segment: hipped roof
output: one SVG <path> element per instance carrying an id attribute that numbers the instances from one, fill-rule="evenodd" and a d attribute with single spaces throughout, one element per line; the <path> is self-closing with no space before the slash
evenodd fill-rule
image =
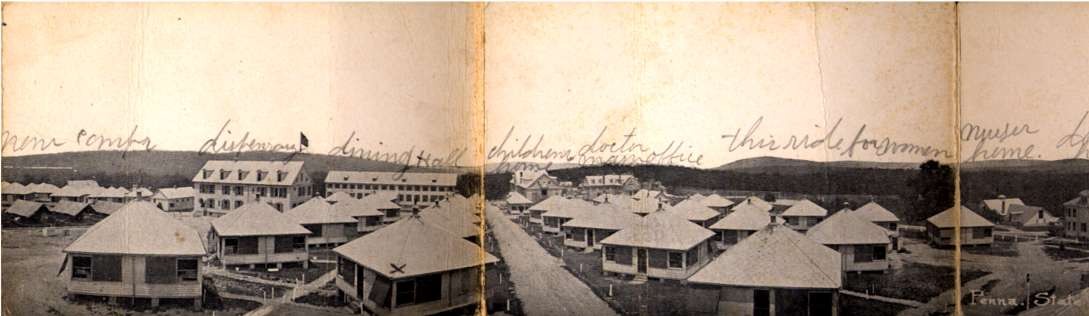
<path id="1" fill-rule="evenodd" d="M 871 201 L 852 212 L 859 217 L 872 222 L 899 222 L 899 218 L 892 212 L 875 202 Z"/>
<path id="2" fill-rule="evenodd" d="M 807 199 L 802 199 L 782 212 L 781 216 L 804 216 L 823 217 L 828 215 L 828 210 Z"/>
<path id="3" fill-rule="evenodd" d="M 670 212 L 655 212 L 641 218 L 640 221 L 628 228 L 620 230 L 601 241 L 602 244 L 660 249 L 687 250 L 713 236 L 713 232 L 693 223 Z"/>
<path id="4" fill-rule="evenodd" d="M 708 199 L 706 197 L 703 201 L 697 201 L 685 200 L 670 208 L 668 211 L 688 220 L 693 221 L 704 221 L 709 220 L 719 215 L 719 212 L 714 210 L 702 203 Z"/>
<path id="5" fill-rule="evenodd" d="M 354 223 L 357 221 L 350 216 L 334 211 L 333 206 L 320 197 L 315 197 L 283 213 L 294 220 L 299 225 L 319 224 L 335 224 Z"/>
<path id="6" fill-rule="evenodd" d="M 725 208 L 730 206 L 734 204 L 733 202 L 717 194 L 712 194 L 700 200 L 702 204 L 708 207 L 717 208 Z"/>
<path id="7" fill-rule="evenodd" d="M 212 228 L 221 236 L 259 236 L 282 235 L 309 235 L 311 232 L 300 225 L 292 218 L 276 210 L 264 202 L 252 201 L 212 221 Z"/>
<path id="8" fill-rule="evenodd" d="M 70 201 L 64 200 L 66 201 L 60 201 L 50 208 L 51 212 L 72 216 L 76 216 L 90 205 L 90 203 L 85 203 Z"/>
<path id="9" fill-rule="evenodd" d="M 532 201 L 531 201 L 520 193 L 511 191 L 506 198 L 506 202 L 511 205 L 521 205 L 532 204 Z"/>
<path id="10" fill-rule="evenodd" d="M 109 216 L 92 226 L 63 251 L 67 253 L 87 253 L 133 255 L 194 256 L 201 256 L 207 254 L 204 245 L 197 231 L 156 208 L 152 203 L 141 201 L 135 201 L 127 204 Z"/>
<path id="11" fill-rule="evenodd" d="M 756 196 L 751 196 L 740 202 L 734 206 L 736 207 L 743 204 L 750 204 L 765 211 L 771 211 L 774 207 L 773 205 Z"/>
<path id="12" fill-rule="evenodd" d="M 28 218 L 33 216 L 39 212 L 47 212 L 48 208 L 44 204 L 36 202 L 24 200 L 17 200 L 3 212 L 5 213 L 19 216 Z"/>
<path id="13" fill-rule="evenodd" d="M 993 223 L 984 218 L 965 206 L 961 205 L 959 208 L 960 212 L 960 227 L 989 227 L 994 225 Z M 950 228 L 955 226 L 954 217 L 957 216 L 957 211 L 958 207 L 952 207 L 927 219 L 928 222 L 940 228 Z"/>
<path id="14" fill-rule="evenodd" d="M 564 227 L 573 227 L 598 229 L 619 230 L 630 227 L 639 222 L 642 217 L 618 206 L 610 204 L 600 204 L 602 205 L 591 206 L 593 210 L 586 213 L 582 216 L 577 217 L 563 224 Z"/>
<path id="15" fill-rule="evenodd" d="M 771 223 L 771 214 L 750 204 L 742 204 L 733 208 L 732 212 L 709 227 L 711 230 L 733 230 L 756 231 L 762 229 Z M 781 218 L 776 219 L 781 222 Z"/>
<path id="16" fill-rule="evenodd" d="M 398 279 L 433 273 L 462 269 L 497 262 L 497 257 L 487 253 L 479 246 L 444 230 L 427 224 L 415 217 L 408 217 L 375 232 L 368 234 L 336 248 L 334 252 L 354 262 L 391 279 Z"/>
<path id="17" fill-rule="evenodd" d="M 825 245 L 854 245 L 877 244 L 889 244 L 888 231 L 874 223 L 867 220 L 856 215 L 850 211 L 840 211 L 825 219 L 808 230 L 805 234 L 812 240 Z"/>
<path id="18" fill-rule="evenodd" d="M 742 240 L 689 278 L 689 282 L 727 286 L 787 288 L 798 289 L 812 288 L 817 289 L 837 289 L 842 286 L 841 257 L 839 253 L 810 239 L 803 235 L 783 225 L 770 225 Z"/>

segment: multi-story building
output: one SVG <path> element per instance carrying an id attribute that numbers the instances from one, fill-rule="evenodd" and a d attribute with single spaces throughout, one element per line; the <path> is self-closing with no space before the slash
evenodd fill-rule
<path id="1" fill-rule="evenodd" d="M 1065 212 L 1063 218 L 1064 229 L 1066 237 L 1081 239 L 1089 239 L 1089 190 L 1084 190 L 1079 193 L 1079 196 L 1063 204 L 1065 208 Z"/>
<path id="2" fill-rule="evenodd" d="M 513 173 L 510 183 L 511 186 L 510 191 L 519 193 L 535 203 L 546 199 L 552 196 L 562 196 L 568 187 L 561 184 L 558 178 L 550 175 L 544 170 L 521 170 Z"/>
<path id="3" fill-rule="evenodd" d="M 637 178 L 632 175 L 624 174 L 618 175 L 614 173 L 609 175 L 600 175 L 586 176 L 579 186 L 583 192 L 584 196 L 592 198 L 602 194 L 622 194 L 631 195 L 640 189 L 640 184 Z"/>
<path id="4" fill-rule="evenodd" d="M 442 200 L 454 193 L 457 182 L 457 174 L 449 173 L 383 172 L 357 171 L 330 171 L 325 178 L 325 186 L 327 196 L 337 192 L 344 192 L 355 198 L 361 198 L 375 193 L 388 192 L 395 193 L 399 202 L 403 204 L 431 203 Z"/>
<path id="5" fill-rule="evenodd" d="M 217 216 L 238 208 L 248 202 L 261 200 L 281 212 L 303 203 L 313 194 L 312 181 L 303 168 L 303 161 L 234 161 L 212 160 L 207 162 L 197 173 L 192 180 L 196 196 L 195 212 Z"/>

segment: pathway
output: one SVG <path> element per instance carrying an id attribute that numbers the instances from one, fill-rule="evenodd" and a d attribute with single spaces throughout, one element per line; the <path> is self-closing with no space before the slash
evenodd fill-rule
<path id="1" fill-rule="evenodd" d="M 864 293 L 856 292 L 848 290 L 841 290 L 840 293 L 846 295 L 848 295 L 870 300 L 875 300 L 890 303 L 902 305 L 910 307 L 921 307 L 925 304 L 917 301 L 874 295 L 869 295 Z"/>
<path id="2" fill-rule="evenodd" d="M 486 217 L 490 222 L 504 261 L 509 266 L 517 297 L 523 302 L 523 310 L 529 315 L 616 315 L 616 312 L 591 291 L 589 287 L 562 268 L 562 261 L 550 255 L 530 236 L 514 223 L 508 219 L 496 208 L 486 208 L 488 213 Z"/>

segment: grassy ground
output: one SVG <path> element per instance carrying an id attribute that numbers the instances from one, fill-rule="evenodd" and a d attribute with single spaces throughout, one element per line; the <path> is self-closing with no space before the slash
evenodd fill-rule
<path id="1" fill-rule="evenodd" d="M 896 315 L 901 311 L 907 309 L 907 306 L 882 302 L 874 300 L 868 300 L 857 297 L 846 295 L 840 295 L 840 309 L 839 311 L 841 315 L 866 315 L 871 316 L 892 315 Z"/>
<path id="2" fill-rule="evenodd" d="M 206 298 L 203 311 L 190 310 L 191 304 L 165 304 L 157 309 L 145 308 L 140 310 L 142 302 L 128 307 L 122 305 L 112 306 L 92 298 L 74 299 L 70 301 L 66 299 L 66 280 L 57 275 L 64 258 L 62 249 L 77 238 L 75 234 L 67 236 L 43 236 L 38 232 L 19 230 L 4 230 L 2 235 L 3 241 L 3 248 L 0 262 L 3 278 L 1 295 L 3 315 L 142 315 L 163 314 L 187 316 L 192 315 L 207 315 L 214 311 L 216 315 L 241 315 L 257 307 L 253 302 L 223 299 L 217 305 Z"/>
<path id="3" fill-rule="evenodd" d="M 985 246 L 966 246 L 961 248 L 964 252 L 973 254 L 997 256 L 1010 257 L 1018 257 L 1018 251 L 1016 247 L 1016 243 L 1011 241 L 1004 241 L 996 240 L 989 247 Z"/>
<path id="4" fill-rule="evenodd" d="M 875 273 L 865 273 L 861 274 L 847 273 L 844 288 L 853 291 L 895 298 L 907 299 L 921 302 L 925 302 L 947 290 L 954 287 L 954 268 L 910 262 L 906 262 L 901 268 L 891 270 L 885 274 Z M 974 270 L 966 270 L 962 276 L 962 282 L 967 282 L 983 276 L 986 272 Z"/>
<path id="5" fill-rule="evenodd" d="M 1060 247 L 1054 246 L 1044 246 L 1042 249 L 1046 254 L 1054 260 L 1080 259 L 1089 257 L 1089 252 L 1082 251 L 1069 249 L 1060 249 Z"/>
<path id="6" fill-rule="evenodd" d="M 489 305 L 487 309 L 488 313 L 501 312 L 513 315 L 525 315 L 522 305 L 515 292 L 515 287 L 511 280 L 509 267 L 502 259 L 487 270 L 486 287 L 488 290 L 488 296 L 486 300 Z M 489 223 L 484 238 L 484 242 L 487 252 L 499 258 L 502 258 L 502 254 L 490 227 Z"/>
<path id="7" fill-rule="evenodd" d="M 304 269 L 301 264 L 295 263 L 290 264 L 285 264 L 279 271 L 271 272 L 260 267 L 252 270 L 240 267 L 236 272 L 232 266 L 231 271 L 235 273 L 253 276 L 268 280 L 286 282 L 299 282 L 304 283 L 314 280 L 335 268 L 337 264 L 329 263 L 310 263 L 309 267 Z"/>

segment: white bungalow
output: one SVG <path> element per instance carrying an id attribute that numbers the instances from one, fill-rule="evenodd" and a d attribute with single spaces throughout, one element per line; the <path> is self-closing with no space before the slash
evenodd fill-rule
<path id="1" fill-rule="evenodd" d="M 601 249 L 600 242 L 617 231 L 630 227 L 640 221 L 641 217 L 630 211 L 616 205 L 606 204 L 591 206 L 592 210 L 586 211 L 583 215 L 570 220 L 561 225 L 564 232 L 564 246 L 582 249 Z"/>
<path id="2" fill-rule="evenodd" d="M 397 219 L 400 219 L 400 206 L 384 197 L 382 193 L 377 193 L 366 196 L 361 199 L 355 199 L 349 197 L 338 202 L 332 203 L 332 209 L 337 213 L 348 216 L 356 220 L 356 235 L 360 235 L 372 232 L 378 230 L 387 223 L 391 223 Z M 326 203 L 330 203 L 327 198 Z"/>
<path id="3" fill-rule="evenodd" d="M 728 214 L 730 205 L 731 206 L 735 204 L 733 202 L 717 194 L 711 194 L 711 195 L 699 200 L 703 205 L 708 207 L 716 211 L 721 215 L 724 216 Z"/>
<path id="4" fill-rule="evenodd" d="M 588 202 L 581 200 L 568 199 L 561 202 L 550 210 L 541 215 L 543 222 L 542 231 L 551 234 L 557 235 L 562 233 L 561 226 L 566 222 L 577 217 L 582 216 L 591 211 L 593 205 Z"/>
<path id="5" fill-rule="evenodd" d="M 990 246 L 993 242 L 993 230 L 994 224 L 963 205 L 962 206 L 950 208 L 927 219 L 927 231 L 931 244 L 938 246 L 954 246 L 954 227 L 956 226 L 955 217 L 959 210 L 960 228 L 961 235 L 960 240 L 960 245 L 985 245 Z"/>
<path id="6" fill-rule="evenodd" d="M 194 201 L 196 193 L 193 187 L 182 187 L 178 188 L 161 188 L 153 195 L 151 197 L 152 202 L 158 205 L 160 209 L 168 212 L 183 211 L 190 211 L 194 209 Z"/>
<path id="7" fill-rule="evenodd" d="M 196 309 L 201 307 L 202 287 L 201 259 L 207 252 L 197 231 L 156 208 L 153 204 L 146 202 L 133 202 L 126 205 L 110 216 L 92 226 L 64 250 L 66 261 L 63 265 L 62 278 L 67 281 L 66 291 L 71 295 L 85 295 L 107 297 L 113 302 L 118 297 L 149 298 L 153 307 L 159 305 L 161 299 L 178 299 L 191 300 Z"/>
<path id="8" fill-rule="evenodd" d="M 356 228 L 357 220 L 346 214 L 334 210 L 332 205 L 326 202 L 320 197 L 315 197 L 283 213 L 289 217 L 296 223 L 302 226 L 312 233 L 306 237 L 307 246 L 334 245 L 340 245 L 353 239 L 359 235 Z"/>
<path id="9" fill-rule="evenodd" d="M 1051 214 L 1042 207 L 1038 206 L 1022 205 L 1013 205 L 1008 208 L 1011 215 L 1011 221 L 1025 230 L 1045 230 L 1052 226 L 1058 225 L 1059 219 Z"/>
<path id="10" fill-rule="evenodd" d="M 800 232 L 804 232 L 818 223 L 828 214 L 828 210 L 806 199 L 802 199 L 782 212 L 780 215 L 785 221 L 787 226 Z"/>
<path id="11" fill-rule="evenodd" d="M 715 233 L 670 212 L 663 211 L 650 214 L 642 218 L 632 226 L 621 230 L 600 241 L 602 248 L 602 270 L 607 274 L 633 275 L 638 279 L 656 278 L 665 279 L 686 279 L 710 261 L 711 252 L 709 240 Z"/>
<path id="12" fill-rule="evenodd" d="M 716 315 L 838 315 L 839 291 L 842 286 L 841 258 L 839 253 L 815 242 L 801 234 L 782 225 L 772 224 L 741 241 L 688 279 L 692 296 L 698 293 L 713 297 L 714 304 L 712 313 Z"/>
<path id="13" fill-rule="evenodd" d="M 554 195 L 530 207 L 529 212 L 530 216 L 529 221 L 531 225 L 535 224 L 539 227 L 543 225 L 543 219 L 542 214 L 558 207 L 565 203 L 569 200 L 561 196 Z"/>
<path id="14" fill-rule="evenodd" d="M 726 249 L 767 226 L 771 223 L 773 216 L 769 213 L 751 204 L 741 204 L 733 207 L 732 212 L 710 226 L 709 228 L 716 233 L 717 245 L 720 249 Z M 782 223 L 782 218 L 775 217 L 778 223 Z"/>
<path id="15" fill-rule="evenodd" d="M 0 192 L 2 192 L 2 206 L 6 207 L 9 206 L 17 200 L 23 200 L 31 194 L 30 190 L 25 186 L 19 183 L 13 183 L 3 182 L 0 188 Z"/>
<path id="16" fill-rule="evenodd" d="M 893 249 L 896 250 L 900 248 L 899 241 L 900 236 L 898 228 L 900 219 L 892 212 L 875 202 L 872 201 L 864 205 L 853 211 L 854 214 L 861 218 L 876 224 L 889 231 L 889 236 Z"/>
<path id="17" fill-rule="evenodd" d="M 509 207 L 509 213 L 513 215 L 521 215 L 532 205 L 532 201 L 517 192 L 510 192 L 505 200 L 505 201 Z"/>
<path id="18" fill-rule="evenodd" d="M 248 265 L 251 269 L 258 265 L 274 264 L 278 269 L 285 263 L 301 262 L 304 267 L 308 267 L 308 256 L 309 250 L 306 239 L 311 232 L 265 202 L 255 201 L 246 204 L 212 221 L 209 239 L 224 267 L 238 265 Z"/>
<path id="19" fill-rule="evenodd" d="M 705 205 L 704 202 L 711 198 L 711 196 L 700 201 L 685 200 L 671 207 L 668 211 L 673 213 L 680 217 L 688 220 L 702 227 L 708 227 L 720 217 L 720 212 Z"/>
<path id="20" fill-rule="evenodd" d="M 775 207 L 770 203 L 758 197 L 754 196 L 750 196 L 739 202 L 735 206 L 743 204 L 750 204 L 754 206 L 767 212 L 771 212 Z"/>
<path id="21" fill-rule="evenodd" d="M 476 217 L 466 212 L 459 212 L 446 209 L 440 208 L 430 208 L 425 210 L 419 211 L 418 218 L 426 224 L 442 229 L 453 235 L 460 237 L 468 241 L 479 244 L 479 239 L 482 228 L 474 223 Z M 408 220 L 413 217 L 409 216 L 401 220 Z"/>
<path id="22" fill-rule="evenodd" d="M 497 258 L 485 252 L 478 246 L 444 230 L 427 224 L 414 217 L 408 217 L 371 234 L 366 235 L 334 249 L 338 263 L 335 282 L 339 296 L 344 297 L 351 304 L 359 306 L 368 313 L 376 315 L 430 315 L 479 303 L 484 292 L 480 280 L 484 266 L 497 262 Z"/>
<path id="23" fill-rule="evenodd" d="M 891 249 L 891 242 L 887 230 L 856 215 L 850 211 L 840 211 L 808 230 L 806 236 L 815 241 L 839 252 L 842 257 L 843 271 L 886 271 L 889 267 L 888 253 Z"/>
<path id="24" fill-rule="evenodd" d="M 61 189 L 53 184 L 45 183 L 39 183 L 35 184 L 33 183 L 26 186 L 29 195 L 24 199 L 26 199 L 38 202 L 49 202 L 53 201 L 52 194 L 53 194 Z"/>

